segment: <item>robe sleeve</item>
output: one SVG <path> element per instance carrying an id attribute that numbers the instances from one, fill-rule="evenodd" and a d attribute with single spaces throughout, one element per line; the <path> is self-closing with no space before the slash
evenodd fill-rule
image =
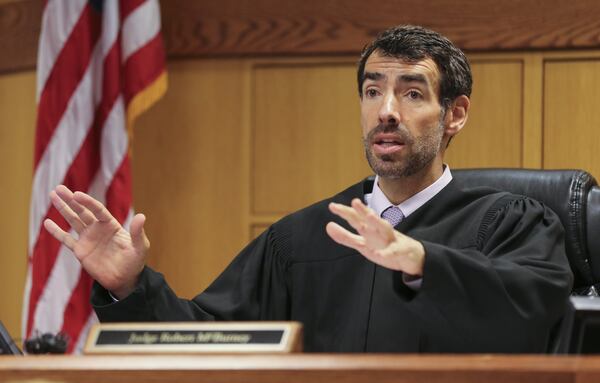
<path id="1" fill-rule="evenodd" d="M 97 283 L 93 286 L 91 302 L 101 322 L 146 321 L 248 320 L 281 320 L 289 317 L 289 287 L 286 276 L 289 259 L 289 234 L 275 231 L 272 227 L 246 247 L 214 282 L 202 293 L 190 300 L 178 298 L 166 282 L 162 275 L 148 267 L 144 268 L 134 291 L 124 299 L 115 302 L 104 288 Z"/>
<path id="2" fill-rule="evenodd" d="M 472 247 L 455 249 L 422 240 L 426 253 L 422 287 L 411 302 L 412 309 L 428 322 L 432 331 L 425 343 L 439 337 L 446 340 L 440 343 L 454 346 L 454 351 L 478 349 L 482 352 L 509 352 L 516 349 L 525 352 L 544 352 L 548 344 L 548 334 L 560 319 L 565 310 L 573 279 L 565 253 L 563 228 L 557 216 L 537 201 L 512 196 L 503 206 L 488 212 L 481 224 L 476 242 Z"/>

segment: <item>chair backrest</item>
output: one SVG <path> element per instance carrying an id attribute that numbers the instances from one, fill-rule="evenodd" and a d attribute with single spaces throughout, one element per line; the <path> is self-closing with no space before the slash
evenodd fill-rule
<path id="1" fill-rule="evenodd" d="M 565 229 L 566 235 L 566 252 L 575 277 L 574 288 L 574 293 L 582 295 L 596 295 L 600 288 L 600 188 L 593 176 L 583 170 L 553 170 L 511 169 L 453 169 L 452 173 L 455 179 L 466 187 L 485 186 L 533 198 L 543 203 L 557 213 Z"/>

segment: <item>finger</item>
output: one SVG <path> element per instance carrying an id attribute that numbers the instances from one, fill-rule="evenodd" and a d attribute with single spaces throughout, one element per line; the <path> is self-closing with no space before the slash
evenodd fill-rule
<path id="1" fill-rule="evenodd" d="M 360 200 L 360 199 L 356 198 L 352 200 L 351 205 L 362 218 L 370 223 L 374 223 L 380 226 L 383 224 L 388 222 L 380 217 L 375 211 L 367 206 Z"/>
<path id="2" fill-rule="evenodd" d="M 133 245 L 136 250 L 139 254 L 144 254 L 149 247 L 149 241 L 145 233 L 144 226 L 146 218 L 144 214 L 136 214 L 132 220 L 130 226 L 130 232 L 132 240 Z"/>
<path id="3" fill-rule="evenodd" d="M 78 215 L 72 210 L 61 196 L 58 195 L 56 191 L 50 191 L 50 199 L 53 205 L 58 211 L 65 219 L 68 223 L 77 233 L 81 233 L 85 229 L 85 225 L 80 219 Z"/>
<path id="4" fill-rule="evenodd" d="M 342 227 L 338 224 L 333 222 L 329 222 L 326 226 L 326 231 L 329 236 L 336 242 L 340 244 L 354 249 L 361 252 L 365 245 L 365 241 L 363 237 L 352 233 Z"/>
<path id="5" fill-rule="evenodd" d="M 64 185 L 58 185 L 55 190 L 63 199 L 66 198 L 73 198 L 73 193 L 69 188 Z"/>
<path id="6" fill-rule="evenodd" d="M 68 204 L 71 209 L 78 215 L 82 222 L 86 225 L 90 225 L 96 222 L 97 220 L 95 216 L 90 211 L 75 200 L 73 198 Z"/>
<path id="7" fill-rule="evenodd" d="M 96 219 L 101 222 L 109 222 L 115 219 L 110 213 L 106 207 L 101 203 L 92 197 L 85 193 L 77 191 L 73 195 L 73 199 L 84 207 L 88 209 L 95 218 Z"/>
<path id="8" fill-rule="evenodd" d="M 390 223 L 390 222 L 378 216 L 373 212 L 366 215 L 366 220 L 369 228 L 370 228 L 375 232 L 388 238 L 392 238 L 394 234 L 394 229 Z"/>
<path id="9" fill-rule="evenodd" d="M 63 230 L 53 221 L 49 219 L 45 219 L 43 224 L 45 228 L 53 237 L 66 246 L 69 250 L 73 251 L 76 242 L 74 238 L 68 233 Z"/>
<path id="10" fill-rule="evenodd" d="M 378 215 L 375 211 L 368 207 L 359 199 L 355 198 L 352 202 L 352 206 L 363 216 L 367 227 L 370 231 L 386 237 L 389 241 L 389 239 L 393 238 L 394 233 L 394 229 L 390 222 L 384 219 Z"/>
<path id="11" fill-rule="evenodd" d="M 59 197 L 78 215 L 82 222 L 86 225 L 90 225 L 96 221 L 95 217 L 86 209 L 76 201 L 74 199 L 74 193 L 64 185 L 59 185 L 55 190 Z"/>
<path id="12" fill-rule="evenodd" d="M 384 234 L 390 234 L 388 227 L 391 228 L 389 222 L 383 219 L 372 209 L 367 207 L 360 199 L 356 198 L 351 201 L 352 206 L 357 212 L 361 217 L 365 225 L 366 231 L 371 233 Z"/>
<path id="13" fill-rule="evenodd" d="M 97 221 L 93 214 L 89 210 L 83 206 L 73 198 L 73 193 L 71 193 L 71 199 L 63 199 L 68 205 L 78 216 L 82 222 L 86 225 L 91 225 Z"/>
<path id="14" fill-rule="evenodd" d="M 339 216 L 345 220 L 355 229 L 360 232 L 360 231 L 364 230 L 364 222 L 356 211 L 353 207 L 346 206 L 342 204 L 332 202 L 328 205 L 331 212 Z"/>
<path id="15" fill-rule="evenodd" d="M 364 204 L 360 199 L 356 198 L 354 198 L 351 202 L 351 206 L 362 216 L 374 215 L 376 216 L 375 212 Z"/>

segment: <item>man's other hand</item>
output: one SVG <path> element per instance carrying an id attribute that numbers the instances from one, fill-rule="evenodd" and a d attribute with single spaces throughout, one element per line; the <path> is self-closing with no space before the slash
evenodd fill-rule
<path id="1" fill-rule="evenodd" d="M 146 217 L 142 214 L 135 215 L 131 222 L 130 228 L 131 232 L 127 232 L 101 203 L 85 193 L 79 192 L 72 193 L 67 187 L 60 185 L 50 193 L 50 198 L 54 206 L 70 225 L 77 235 L 75 236 L 62 230 L 53 220 L 45 219 L 44 226 L 49 233 L 73 252 L 85 270 L 98 282 L 105 288 L 121 299 L 130 294 L 135 287 L 139 276 L 143 268 L 150 245 L 143 228 Z"/>
<path id="2" fill-rule="evenodd" d="M 425 250 L 421 243 L 395 230 L 388 221 L 381 218 L 371 209 L 366 206 L 358 199 L 354 199 L 350 206 L 334 203 L 329 204 L 330 211 L 344 219 L 356 230 L 358 234 L 353 233 L 334 222 L 329 222 L 326 227 L 326 231 L 331 238 L 338 243 L 356 250 L 371 261 L 386 268 L 403 272 L 413 276 L 422 276 L 425 256 Z"/>

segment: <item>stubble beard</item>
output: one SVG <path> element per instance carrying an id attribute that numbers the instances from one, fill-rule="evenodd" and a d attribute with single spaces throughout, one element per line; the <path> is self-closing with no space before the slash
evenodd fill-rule
<path id="1" fill-rule="evenodd" d="M 363 140 L 367 160 L 374 173 L 382 178 L 397 179 L 409 177 L 418 173 L 430 164 L 435 158 L 440 151 L 443 137 L 444 125 L 442 121 L 440 121 L 437 129 L 433 129 L 429 131 L 421 137 L 414 137 L 406 127 L 402 125 L 398 125 L 392 126 L 380 124 L 367 135 Z M 406 146 L 403 151 L 409 150 L 409 154 L 401 153 L 402 158 L 397 158 L 393 155 L 383 155 L 378 157 L 374 154 L 372 149 L 373 137 L 379 133 L 393 133 L 401 137 Z"/>

